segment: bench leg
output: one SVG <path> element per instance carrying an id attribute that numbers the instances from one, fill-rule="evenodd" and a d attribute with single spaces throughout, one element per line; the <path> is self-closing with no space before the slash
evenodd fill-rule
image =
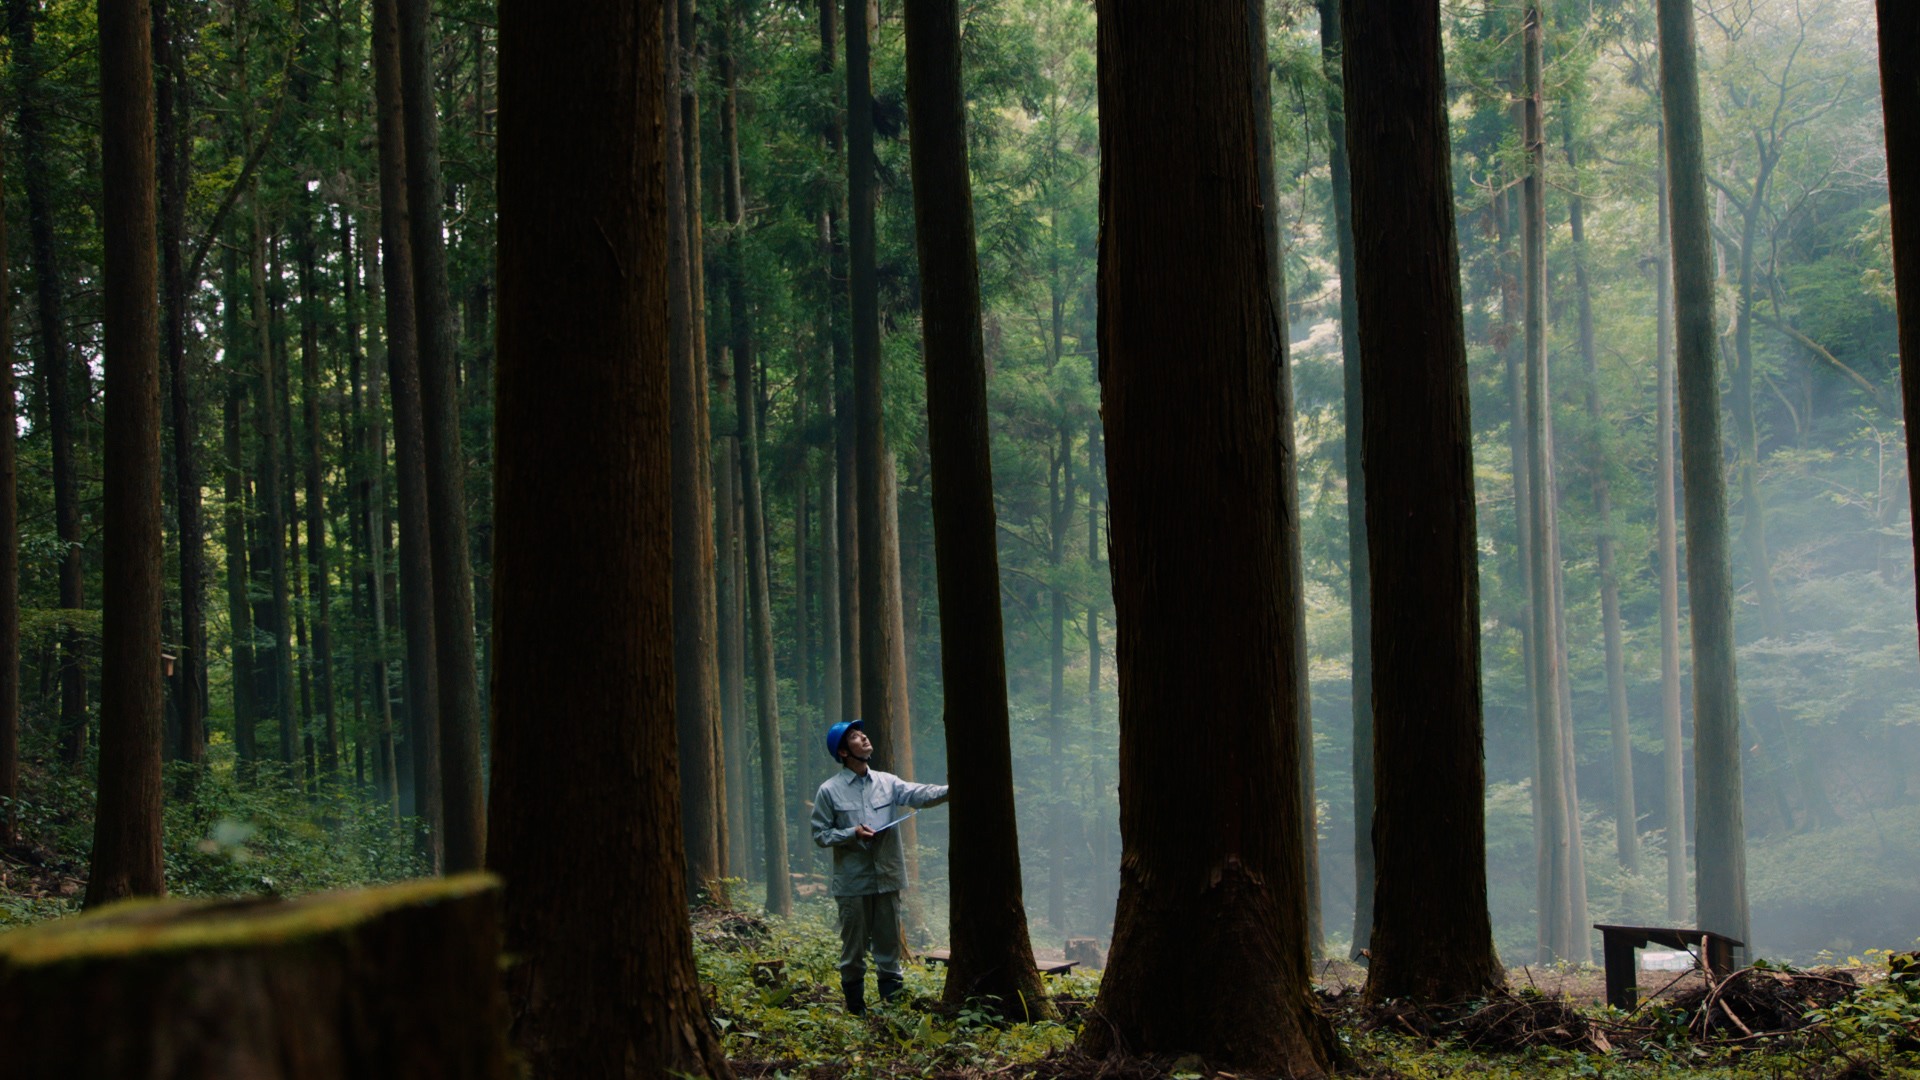
<path id="1" fill-rule="evenodd" d="M 1603 935 L 1603 948 L 1607 1000 L 1610 1005 L 1625 1010 L 1633 1009 L 1637 1001 L 1637 967 L 1635 946 L 1629 941 L 1610 935 Z"/>

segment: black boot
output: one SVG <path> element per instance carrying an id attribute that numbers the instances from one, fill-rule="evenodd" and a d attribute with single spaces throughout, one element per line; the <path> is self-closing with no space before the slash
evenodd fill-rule
<path id="1" fill-rule="evenodd" d="M 865 1011 L 864 988 L 864 977 L 843 978 L 842 987 L 845 998 L 848 1015 L 863 1016 Z"/>
<path id="2" fill-rule="evenodd" d="M 899 995 L 904 988 L 904 977 L 899 974 L 880 972 L 877 977 L 879 995 L 882 1002 L 887 1002 Z"/>

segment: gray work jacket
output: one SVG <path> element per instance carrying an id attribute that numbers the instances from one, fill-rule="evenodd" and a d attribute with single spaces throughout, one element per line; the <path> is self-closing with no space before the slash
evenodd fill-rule
<path id="1" fill-rule="evenodd" d="M 863 824 L 876 830 L 904 815 L 896 811 L 897 807 L 919 808 L 941 804 L 950 796 L 948 786 L 918 784 L 902 780 L 893 774 L 872 769 L 863 777 L 844 767 L 820 786 L 814 799 L 811 826 L 816 845 L 832 849 L 834 862 L 829 894 L 835 897 L 867 895 L 901 890 L 906 883 L 900 829 L 891 829 L 868 841 L 855 838 L 856 827 Z"/>

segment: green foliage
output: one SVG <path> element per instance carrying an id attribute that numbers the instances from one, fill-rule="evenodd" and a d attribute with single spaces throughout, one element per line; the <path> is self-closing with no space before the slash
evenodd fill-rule
<path id="1" fill-rule="evenodd" d="M 823 1065 L 852 1078 L 882 1075 L 921 1075 L 1032 1060 L 1072 1043 L 1078 1026 L 1054 1021 L 1006 1024 L 982 1003 L 969 1002 L 956 1009 L 938 1005 L 945 968 L 906 964 L 906 991 L 891 1003 L 879 1004 L 869 972 L 869 1016 L 860 1019 L 845 1014 L 836 967 L 838 944 L 831 901 L 798 904 L 793 919 L 766 918 L 767 933 L 696 933 L 696 962 L 701 980 L 714 988 L 714 1020 L 729 1058 L 777 1062 L 783 1075 L 798 1076 Z M 1049 990 L 1089 1001 L 1097 989 L 1097 975 L 1049 979 Z M 755 966 L 780 965 L 778 975 L 755 978 Z"/>

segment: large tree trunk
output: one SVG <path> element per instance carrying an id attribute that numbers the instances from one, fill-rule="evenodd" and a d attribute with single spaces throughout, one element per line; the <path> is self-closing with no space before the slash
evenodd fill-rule
<path id="1" fill-rule="evenodd" d="M 400 1080 L 417 1076 L 502 1080 L 510 1075 L 498 962 L 498 880 L 472 875 L 293 899 L 206 900 L 159 906 L 125 906 L 8 935 L 0 951 L 0 1042 L 7 1046 L 9 1068 L 27 1076 L 270 1076 L 293 1080 Z"/>
<path id="2" fill-rule="evenodd" d="M 908 93 L 917 246 L 922 278 L 922 316 L 940 612 L 942 678 L 949 782 L 962 794 L 951 820 L 949 857 L 951 957 L 943 997 L 954 1005 L 975 997 L 998 1001 L 1006 1014 L 1025 1016 L 1025 1002 L 1045 1006 L 1047 996 L 1033 961 L 1022 892 L 1011 753 L 979 279 L 968 163 L 958 10 L 955 0 L 911 6 L 906 13 Z"/>
<path id="3" fill-rule="evenodd" d="M 16 437 L 9 431 L 0 433 L 0 800 L 6 805 L 0 812 L 0 846 L 15 843 L 19 769 L 20 701 L 19 685 L 20 623 Z M 4 201 L 4 184 L 0 182 L 0 356 L 12 357 L 12 297 Z M 0 363 L 0 416 L 7 423 L 17 425 L 13 365 Z M 0 179 L 5 175 L 4 146 L 0 146 Z"/>
<path id="4" fill-rule="evenodd" d="M 1371 829 L 1374 806 L 1371 625 L 1369 562 L 1367 555 L 1365 478 L 1362 463 L 1363 420 L 1350 177 L 1348 169 L 1345 112 L 1341 89 L 1345 50 L 1341 34 L 1341 0 L 1319 0 L 1322 58 L 1328 81 L 1327 100 L 1330 166 L 1338 257 L 1343 383 L 1344 471 L 1347 487 L 1348 565 L 1351 659 L 1352 752 L 1355 883 L 1355 912 L 1349 958 L 1359 960 L 1368 946 L 1373 920 L 1374 858 Z"/>
<path id="5" fill-rule="evenodd" d="M 1878 0 L 1879 55 L 1885 128 L 1901 358 L 1903 410 L 1908 433 L 1920 432 L 1920 51 L 1914 47 L 1920 40 L 1920 7 L 1903 0 Z M 1910 435 L 1907 441 L 1910 506 L 1920 506 L 1920 439 Z M 1920 531 L 1916 531 L 1912 541 L 1920 553 Z"/>
<path id="6" fill-rule="evenodd" d="M 758 416 L 751 317 L 747 306 L 744 255 L 741 236 L 746 227 L 738 128 L 738 67 L 733 49 L 737 27 L 730 18 L 721 32 L 728 41 L 718 60 L 725 97 L 722 139 L 728 156 L 723 195 L 730 231 L 727 246 L 727 277 L 739 471 L 743 529 L 740 539 L 745 555 L 761 771 L 762 838 L 767 910 L 786 917 L 793 913 L 785 803 L 767 561 L 768 543 L 760 480 Z"/>
<path id="7" fill-rule="evenodd" d="M 182 261 L 186 239 L 185 212 L 190 144 L 186 135 L 185 79 L 175 40 L 175 24 L 170 0 L 155 0 L 152 7 L 156 103 L 162 351 L 169 391 L 167 421 L 171 436 L 175 508 L 177 517 L 181 627 L 180 654 L 176 661 L 174 698 L 178 719 L 178 743 L 171 756 L 195 766 L 205 764 L 205 562 L 197 404 L 185 354 L 187 285 Z"/>
<path id="8" fill-rule="evenodd" d="M 64 315 L 64 287 L 57 259 L 53 182 L 49 161 L 47 105 L 42 81 L 43 64 L 36 42 L 37 3 L 32 0 L 8 0 L 9 34 L 12 43 L 16 125 L 20 141 L 23 183 L 28 203 L 30 261 L 36 288 L 36 377 L 41 382 L 50 449 L 56 537 L 64 548 L 58 571 L 59 607 L 76 610 L 84 605 L 83 542 L 75 454 L 73 370 Z M 87 739 L 86 679 L 83 644 L 78 632 L 68 628 L 61 636 L 59 750 L 62 761 L 77 768 L 84 758 Z M 81 372 L 81 389 L 85 389 L 87 376 Z"/>
<path id="9" fill-rule="evenodd" d="M 698 138 L 698 131 L 685 132 L 681 103 L 684 57 L 678 46 L 678 4 L 668 3 L 664 8 L 669 43 L 667 129 L 667 196 L 669 227 L 670 319 L 671 336 L 676 718 L 689 891 L 696 896 L 725 875 L 713 795 L 717 756 L 717 712 L 712 675 L 716 647 L 712 608 L 711 500 L 704 476 L 706 409 L 699 369 L 702 359 L 695 349 L 691 279 L 694 273 L 688 218 L 700 210 L 688 201 L 683 138 Z"/>
<path id="10" fill-rule="evenodd" d="M 703 1009 L 687 923 L 674 713 L 669 325 L 662 21 L 659 1 L 584 0 L 559 8 L 534 0 L 505 0 L 500 9 L 498 462 L 496 755 L 490 858 L 507 882 L 504 949 L 522 960 L 509 972 L 515 1038 L 536 1077 L 732 1077 Z"/>
<path id="11" fill-rule="evenodd" d="M 161 895 L 165 890 L 161 835 L 163 685 L 159 655 L 164 569 L 162 517 L 158 289 L 151 25 L 146 0 L 100 0 L 98 11 L 102 109 L 103 303 L 102 349 L 106 397 L 103 514 L 103 596 L 101 731 L 97 807 L 86 899 L 89 908 L 123 897 Z"/>
<path id="12" fill-rule="evenodd" d="M 380 165 L 382 280 L 386 303 L 386 336 L 393 416 L 400 553 L 399 583 L 406 662 L 404 673 L 415 810 L 424 827 L 417 833 L 420 853 L 436 870 L 442 863 L 442 783 L 432 566 L 428 534 L 427 483 L 407 190 L 397 0 L 374 0 L 372 43 Z"/>
<path id="13" fill-rule="evenodd" d="M 1687 574 L 1693 659 L 1696 783 L 1696 920 L 1699 927 L 1745 941 L 1748 934 L 1738 695 L 1727 544 L 1726 485 L 1723 467 L 1709 207 L 1702 145 L 1693 6 L 1685 0 L 1657 0 L 1665 147 L 1670 171 L 1671 237 L 1675 294 L 1677 391 L 1685 504 Z"/>
<path id="14" fill-rule="evenodd" d="M 454 871 L 477 869 L 484 863 L 485 813 L 480 750 L 480 708 L 474 639 L 472 567 L 469 553 L 464 460 L 460 437 L 456 339 L 450 313 L 442 203 L 439 133 L 429 46 L 431 31 L 429 0 L 397 0 L 406 182 L 425 454 L 442 779 L 446 869 Z"/>
<path id="15" fill-rule="evenodd" d="M 1684 784 L 1685 749 L 1683 745 L 1679 629 L 1678 549 L 1677 545 L 1674 399 L 1672 281 L 1669 235 L 1669 198 L 1662 137 L 1661 166 L 1656 175 L 1659 238 L 1655 265 L 1656 325 L 1656 522 L 1660 594 L 1661 662 L 1663 757 L 1663 798 L 1666 821 L 1667 916 L 1673 922 L 1684 922 L 1687 914 L 1687 817 Z"/>
<path id="16" fill-rule="evenodd" d="M 1331 1033 L 1311 1005 L 1295 727 L 1300 695 L 1285 597 L 1282 424 L 1276 366 L 1284 355 L 1282 313 L 1274 307 L 1255 130 L 1269 122 L 1263 80 L 1248 57 L 1264 54 L 1264 24 L 1250 18 L 1246 0 L 1124 4 L 1106 0 L 1098 9 L 1101 210 L 1099 340 L 1109 474 L 1112 569 L 1119 640 L 1122 878 L 1112 951 L 1095 1009 L 1105 1022 L 1084 1028 L 1082 1043 L 1095 1054 L 1193 1051 L 1224 1066 L 1297 1076 L 1322 1075 L 1331 1063 Z M 1194 716 L 1205 716 L 1209 783 L 1194 785 Z"/>
<path id="17" fill-rule="evenodd" d="M 1367 995 L 1446 1001 L 1477 996 L 1502 984 L 1486 907 L 1478 583 L 1465 342 L 1461 311 L 1437 0 L 1411 5 L 1393 0 L 1347 0 L 1343 14 L 1348 143 L 1352 177 L 1368 537 L 1373 604 L 1376 888 Z"/>

